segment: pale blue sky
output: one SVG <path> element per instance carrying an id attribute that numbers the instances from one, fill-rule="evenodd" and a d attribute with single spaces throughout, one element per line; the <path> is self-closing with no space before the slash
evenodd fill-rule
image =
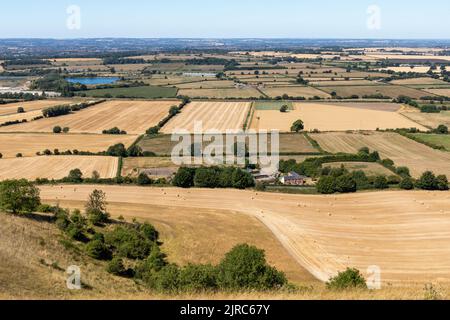
<path id="1" fill-rule="evenodd" d="M 261 38 L 418 38 L 450 39 L 450 0 L 431 0 L 425 1 L 405 0 L 274 0 L 127 0 L 5 0 L 0 4 L 0 38 L 22 37 L 37 38 L 126 37 L 140 37 L 155 38 L 159 37 L 240 38 L 252 37 Z M 66 10 L 69 5 L 78 5 L 81 9 L 81 30 L 69 30 L 66 26 L 67 15 Z M 367 27 L 367 8 L 375 3 L 381 10 L 381 30 L 372 30 Z"/>

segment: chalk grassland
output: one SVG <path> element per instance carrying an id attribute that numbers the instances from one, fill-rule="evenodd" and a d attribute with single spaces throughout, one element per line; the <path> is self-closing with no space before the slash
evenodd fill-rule
<path id="1" fill-rule="evenodd" d="M 405 110 L 402 114 L 406 117 L 424 126 L 431 128 L 435 128 L 442 124 L 450 126 L 450 111 L 442 111 L 439 113 L 422 113 L 416 109 L 412 110 Z"/>
<path id="2" fill-rule="evenodd" d="M 415 89 L 411 88 L 394 85 L 381 85 L 377 86 L 352 86 L 344 87 L 346 86 L 323 87 L 323 90 L 329 93 L 336 92 L 338 96 L 345 97 L 349 97 L 353 95 L 357 95 L 362 98 L 365 95 L 372 95 L 381 94 L 392 98 L 396 98 L 401 95 L 408 96 L 415 99 L 418 99 L 424 96 L 430 95 L 429 93 Z"/>
<path id="3" fill-rule="evenodd" d="M 38 178 L 56 179 L 60 179 L 67 176 L 71 170 L 78 168 L 82 171 L 84 177 L 91 177 L 94 170 L 99 173 L 101 178 L 113 178 L 116 176 L 118 167 L 118 158 L 111 157 L 97 156 L 42 156 L 38 157 L 18 158 L 4 159 L 0 160 L 0 180 L 13 179 L 21 179 L 34 180 Z"/>
<path id="4" fill-rule="evenodd" d="M 128 208 L 128 204 L 147 205 L 148 213 L 143 213 L 138 218 L 146 218 L 153 222 L 151 212 L 162 208 L 195 217 L 199 210 L 225 210 L 238 213 L 260 220 L 274 235 L 300 265 L 323 282 L 347 267 L 356 267 L 365 274 L 369 266 L 376 265 L 381 268 L 383 283 L 427 282 L 434 281 L 450 282 L 450 221 L 447 216 L 450 212 L 448 206 L 449 192 L 436 193 L 424 192 L 396 192 L 362 193 L 349 195 L 317 196 L 259 193 L 252 191 L 194 189 L 189 190 L 173 188 L 166 189 L 110 186 L 100 186 L 107 195 L 108 203 L 119 203 Z M 41 186 L 41 195 L 45 202 L 70 201 L 85 201 L 92 190 L 99 186 Z M 219 233 L 205 233 L 204 239 L 211 242 L 207 248 L 214 248 L 214 244 L 224 240 Z M 193 221 L 189 227 L 194 233 L 203 231 Z M 136 215 L 132 210 L 120 210 L 120 213 L 132 217 Z M 190 252 L 189 256 L 196 257 L 195 247 L 184 252 Z M 254 234 L 253 243 L 258 242 L 262 235 Z M 202 245 L 198 241 L 203 237 L 196 236 L 197 244 Z M 190 246 L 190 241 L 184 241 L 185 245 Z M 178 219 L 171 219 L 175 225 Z"/>
<path id="5" fill-rule="evenodd" d="M 450 88 L 445 88 L 441 89 L 426 89 L 425 91 L 430 93 L 433 94 L 443 96 L 450 97 Z"/>
<path id="6" fill-rule="evenodd" d="M 284 133 L 280 135 L 280 153 L 293 153 L 297 154 L 308 153 L 314 153 L 318 152 L 308 141 L 303 134 L 290 133 L 285 135 Z M 178 141 L 171 141 L 171 135 L 160 135 L 153 137 L 145 137 L 139 142 L 139 146 L 145 151 L 151 151 L 158 155 L 170 156 L 171 153 Z M 271 138 L 268 134 L 268 150 L 271 151 Z M 210 143 L 205 141 L 204 148 Z M 224 134 L 223 138 L 224 144 L 226 140 L 226 137 Z"/>
<path id="7" fill-rule="evenodd" d="M 391 171 L 381 165 L 377 163 L 355 162 L 336 162 L 334 163 L 329 163 L 323 164 L 323 167 L 339 168 L 343 165 L 346 169 L 352 172 L 361 170 L 370 176 L 379 175 L 389 176 L 394 174 Z"/>
<path id="8" fill-rule="evenodd" d="M 283 132 L 289 132 L 292 125 L 296 120 L 301 119 L 304 123 L 306 131 L 317 129 L 323 131 L 369 130 L 399 128 L 407 128 L 416 127 L 426 131 L 427 129 L 395 112 L 381 111 L 364 108 L 347 107 L 342 104 L 337 105 L 316 103 L 297 103 L 294 110 L 284 113 L 274 110 L 256 110 L 251 121 L 251 129 L 259 130 L 264 129 L 268 130 L 277 129 Z"/>
<path id="9" fill-rule="evenodd" d="M 100 97 L 111 96 L 117 98 L 124 98 L 122 97 L 131 98 L 151 99 L 164 98 L 174 98 L 177 94 L 177 89 L 175 88 L 151 86 L 142 86 L 140 87 L 117 88 L 99 89 L 95 89 L 91 90 L 83 91 L 83 94 L 94 97 Z"/>
<path id="10" fill-rule="evenodd" d="M 2 117 L 6 116 L 17 115 L 22 117 L 27 118 L 27 113 L 29 112 L 42 110 L 48 107 L 59 105 L 64 105 L 76 103 L 78 101 L 64 100 L 35 100 L 37 101 L 23 102 L 13 103 L 2 105 L 0 105 L 0 122 L 4 122 Z M 25 113 L 17 114 L 17 109 L 20 107 L 24 107 Z"/>
<path id="11" fill-rule="evenodd" d="M 185 96 L 196 98 L 196 97 L 201 98 L 203 97 L 208 98 L 217 98 L 222 99 L 231 97 L 242 98 L 257 98 L 263 95 L 259 91 L 254 88 L 248 87 L 244 88 L 234 88 L 212 89 L 183 89 L 179 90 L 178 95 Z"/>
<path id="12" fill-rule="evenodd" d="M 334 153 L 343 152 L 350 153 L 354 153 L 363 147 L 368 147 L 379 152 L 382 158 L 389 158 L 393 160 L 397 166 L 408 166 L 413 177 L 418 177 L 425 171 L 430 170 L 437 174 L 443 174 L 450 175 L 450 155 L 449 153 L 436 150 L 395 133 L 342 133 L 336 132 L 332 133 L 311 134 L 312 138 L 315 139 L 324 150 Z"/>
<path id="13" fill-rule="evenodd" d="M 331 96 L 324 92 L 311 87 L 299 86 L 289 86 L 287 87 L 268 87 L 261 89 L 267 96 L 273 97 L 282 96 L 286 94 L 293 97 L 303 97 L 308 98 L 316 96 L 323 98 L 327 98 Z"/>
<path id="14" fill-rule="evenodd" d="M 417 138 L 421 141 L 423 141 L 427 143 L 430 143 L 437 146 L 441 146 L 445 148 L 445 150 L 450 152 L 450 135 L 434 134 L 428 134 L 419 133 L 415 134 L 410 134 Z"/>
<path id="15" fill-rule="evenodd" d="M 53 126 L 69 127 L 71 133 L 100 133 L 105 130 L 115 127 L 118 127 L 130 134 L 142 134 L 149 128 L 158 124 L 158 122 L 167 116 L 171 105 L 178 105 L 179 101 L 142 101 L 118 100 L 105 102 L 71 114 L 63 116 L 43 119 L 27 123 L 0 128 L 0 131 L 7 132 L 52 132 Z"/>
<path id="16" fill-rule="evenodd" d="M 85 134 L 58 134 L 36 133 L 0 133 L 0 151 L 5 159 L 15 157 L 20 152 L 24 157 L 33 156 L 38 152 L 42 152 L 47 149 L 53 152 L 55 148 L 61 152 L 69 150 L 96 152 L 106 151 L 108 147 L 118 143 L 123 143 L 127 148 L 137 139 L 137 135 L 107 135 Z"/>
<path id="17" fill-rule="evenodd" d="M 179 129 L 187 130 L 192 133 L 194 132 L 194 122 L 202 121 L 203 132 L 209 130 L 218 130 L 218 132 L 226 132 L 226 130 L 239 130 L 243 128 L 244 122 L 248 114 L 251 104 L 248 102 L 192 102 L 183 108 L 182 112 L 175 117 L 164 126 L 162 130 L 163 133 L 171 133 Z"/>

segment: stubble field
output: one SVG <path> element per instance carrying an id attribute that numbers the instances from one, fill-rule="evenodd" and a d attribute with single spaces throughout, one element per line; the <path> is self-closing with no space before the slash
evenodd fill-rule
<path id="1" fill-rule="evenodd" d="M 149 128 L 158 124 L 158 122 L 167 116 L 171 105 L 178 105 L 178 101 L 159 101 L 117 100 L 102 103 L 68 115 L 57 117 L 43 119 L 27 123 L 0 128 L 1 132 L 52 132 L 54 126 L 69 127 L 71 133 L 100 133 L 105 130 L 117 127 L 125 131 L 129 134 L 142 134 Z"/>

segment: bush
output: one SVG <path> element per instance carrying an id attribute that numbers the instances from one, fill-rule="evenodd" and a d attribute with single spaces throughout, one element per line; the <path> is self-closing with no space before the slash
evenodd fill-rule
<path id="1" fill-rule="evenodd" d="M 336 192 L 336 182 L 334 177 L 330 176 L 322 176 L 319 180 L 316 186 L 318 192 L 324 194 L 332 194 Z"/>
<path id="2" fill-rule="evenodd" d="M 414 182 L 411 177 L 406 177 L 400 182 L 399 186 L 401 189 L 408 190 L 413 190 L 414 188 Z"/>
<path id="3" fill-rule="evenodd" d="M 35 187 L 32 183 L 24 179 L 19 180 L 6 180 L 0 183 L 0 206 L 3 210 L 10 211 L 13 213 L 26 212 L 32 212 L 38 208 L 41 203 L 40 198 L 40 194 L 39 189 Z"/>
<path id="4" fill-rule="evenodd" d="M 345 174 L 347 175 L 343 175 L 336 178 L 336 182 L 335 187 L 336 185 L 336 191 L 342 193 L 347 193 L 356 192 L 357 188 L 356 187 L 356 183 L 351 176 L 352 175 Z"/>
<path id="5" fill-rule="evenodd" d="M 106 150 L 106 154 L 110 156 L 123 157 L 127 157 L 128 154 L 124 144 L 120 143 L 109 147 L 107 151 Z"/>
<path id="6" fill-rule="evenodd" d="M 438 175 L 436 179 L 437 189 L 441 191 L 444 191 L 449 190 L 448 181 L 447 177 L 444 175 Z"/>
<path id="7" fill-rule="evenodd" d="M 70 106 L 57 106 L 53 107 L 47 108 L 41 111 L 44 117 L 55 117 L 63 115 L 69 114 L 71 110 Z"/>
<path id="8" fill-rule="evenodd" d="M 25 113 L 25 111 L 23 107 L 18 107 L 17 112 L 18 113 Z"/>
<path id="9" fill-rule="evenodd" d="M 132 145 L 127 151 L 127 155 L 130 157 L 142 157 L 144 154 L 141 147 L 137 145 Z"/>
<path id="10" fill-rule="evenodd" d="M 111 257 L 111 252 L 105 243 L 104 240 L 98 239 L 97 239 L 90 241 L 86 246 L 86 251 L 89 256 L 95 259 L 100 260 L 109 260 Z"/>
<path id="11" fill-rule="evenodd" d="M 211 265 L 201 265 L 189 264 L 181 269 L 179 276 L 180 287 L 187 291 L 192 292 L 198 292 L 206 290 L 215 290 L 218 286 L 217 282 L 218 274 L 218 269 Z"/>
<path id="12" fill-rule="evenodd" d="M 443 134 L 447 134 L 449 133 L 448 128 L 447 126 L 443 125 L 439 125 L 434 131 L 436 132 L 434 133 Z"/>
<path id="13" fill-rule="evenodd" d="M 123 259 L 119 257 L 114 257 L 108 264 L 106 269 L 108 273 L 110 273 L 117 276 L 123 276 L 127 274 L 127 270 L 125 268 L 123 263 Z"/>
<path id="14" fill-rule="evenodd" d="M 246 244 L 242 244 L 234 247 L 231 251 L 226 254 L 225 257 L 218 266 L 218 286 L 224 289 L 239 290 L 251 289 L 260 290 L 264 290 L 280 288 L 288 283 L 284 274 L 267 265 L 265 257 L 264 251 L 252 246 Z"/>
<path id="15" fill-rule="evenodd" d="M 303 130 L 304 128 L 304 124 L 302 120 L 299 120 L 295 121 L 292 125 L 290 130 L 292 131 L 290 132 L 298 132 Z"/>
<path id="16" fill-rule="evenodd" d="M 437 190 L 438 186 L 437 185 L 437 181 L 435 176 L 432 171 L 427 171 L 423 173 L 419 180 L 417 180 L 416 184 L 419 189 L 428 190 Z"/>
<path id="17" fill-rule="evenodd" d="M 59 126 L 55 126 L 53 129 L 53 133 L 58 134 L 62 132 L 62 128 Z"/>
<path id="18" fill-rule="evenodd" d="M 374 182 L 374 188 L 379 189 L 385 189 L 389 188 L 388 182 L 385 176 L 376 176 Z"/>
<path id="19" fill-rule="evenodd" d="M 360 270 L 348 268 L 345 272 L 341 272 L 336 276 L 330 279 L 326 284 L 328 289 L 335 289 L 339 290 L 357 288 L 363 289 L 367 289 L 367 285 L 364 278 L 359 271 Z"/>
<path id="20" fill-rule="evenodd" d="M 396 172 L 399 176 L 404 177 L 410 177 L 410 171 L 408 167 L 407 167 L 401 166 L 403 167 L 398 167 L 396 168 Z"/>
<path id="21" fill-rule="evenodd" d="M 127 134 L 127 132 L 123 130 L 121 130 L 117 127 L 112 128 L 107 130 L 103 130 L 102 132 L 103 134 L 118 135 L 123 135 Z"/>
<path id="22" fill-rule="evenodd" d="M 64 133 L 68 133 L 70 130 L 70 128 L 68 127 L 64 127 L 63 130 Z"/>

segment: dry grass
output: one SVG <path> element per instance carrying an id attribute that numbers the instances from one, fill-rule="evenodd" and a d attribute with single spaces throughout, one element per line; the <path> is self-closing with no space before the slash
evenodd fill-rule
<path id="1" fill-rule="evenodd" d="M 427 89 L 423 91 L 425 91 L 434 94 L 442 96 L 450 97 L 450 88 L 441 89 Z"/>
<path id="2" fill-rule="evenodd" d="M 180 114 L 173 118 L 168 124 L 164 126 L 162 132 L 167 133 L 172 133 L 179 129 L 187 130 L 192 133 L 194 132 L 194 122 L 202 122 L 203 131 L 211 130 L 215 130 L 218 132 L 224 132 L 227 130 L 237 130 L 242 129 L 246 118 L 248 114 L 251 103 L 243 102 L 193 102 L 184 107 L 184 108 Z"/>
<path id="3" fill-rule="evenodd" d="M 122 175 L 125 176 L 135 176 L 139 173 L 141 169 L 158 168 L 176 168 L 177 166 L 173 164 L 173 163 L 170 157 L 146 157 L 142 158 L 126 158 L 123 160 Z"/>
<path id="4" fill-rule="evenodd" d="M 267 129 L 277 129 L 283 132 L 289 132 L 293 122 L 299 119 L 303 120 L 306 131 L 317 129 L 321 131 L 371 130 L 384 129 L 417 127 L 423 130 L 427 129 L 408 119 L 397 113 L 360 107 L 354 106 L 350 104 L 346 106 L 342 104 L 301 103 L 297 103 L 294 110 L 284 113 L 274 110 L 256 110 L 251 123 L 251 128 L 256 130 Z"/>
<path id="5" fill-rule="evenodd" d="M 401 113 L 406 117 L 426 127 L 432 128 L 436 128 L 440 125 L 443 124 L 450 127 L 450 111 L 443 111 L 439 113 L 422 113 L 416 109 L 411 110 L 404 110 L 406 111 Z"/>
<path id="6" fill-rule="evenodd" d="M 118 143 L 122 143 L 127 147 L 136 140 L 137 136 L 129 135 L 107 135 L 85 134 L 58 134 L 36 133 L 0 133 L 0 153 L 2 153 L 4 158 L 10 158 L 15 157 L 19 152 L 24 156 L 34 156 L 37 152 L 41 152 L 48 149 L 53 152 L 55 148 L 62 152 L 68 150 L 72 150 L 95 152 L 107 151 L 108 147 Z"/>
<path id="7" fill-rule="evenodd" d="M 105 130 L 116 127 L 126 131 L 130 134 L 142 134 L 149 128 L 158 124 L 158 122 L 168 115 L 169 108 L 173 105 L 178 105 L 178 101 L 150 101 L 128 100 L 119 100 L 115 101 L 108 101 L 68 115 L 58 117 L 42 119 L 28 123 L 5 127 L 0 130 L 4 132 L 51 132 L 54 126 L 69 127 L 71 132 L 76 133 L 100 133 Z"/>
<path id="8" fill-rule="evenodd" d="M 99 173 L 101 178 L 115 178 L 118 167 L 118 158 L 111 157 L 95 156 L 41 156 L 39 157 L 18 158 L 4 159 L 0 160 L 0 180 L 13 179 L 21 179 L 34 180 L 38 178 L 59 179 L 66 177 L 70 171 L 77 168 L 80 169 L 85 177 L 91 177 L 94 170 Z"/>
<path id="9" fill-rule="evenodd" d="M 271 97 L 284 96 L 282 95 L 286 94 L 293 97 L 303 97 L 308 98 L 316 96 L 323 98 L 327 98 L 331 96 L 324 92 L 311 87 L 297 86 L 289 86 L 287 87 L 267 87 L 261 90 L 266 94 Z"/>
<path id="10" fill-rule="evenodd" d="M 232 220 L 237 220 L 240 214 L 259 220 L 269 229 L 300 265 L 318 278 L 324 280 L 349 266 L 358 268 L 365 274 L 368 266 L 376 265 L 381 268 L 383 284 L 405 285 L 411 283 L 446 282 L 450 281 L 450 226 L 448 202 L 450 192 L 391 192 L 363 193 L 335 196 L 317 196 L 259 193 L 252 191 L 171 188 L 167 189 L 111 186 L 84 186 L 41 186 L 41 197 L 47 201 L 84 201 L 94 188 L 99 188 L 105 191 L 110 203 L 119 203 L 124 206 L 115 214 L 124 214 L 128 217 L 148 218 L 162 228 L 163 224 L 151 219 L 152 212 L 158 212 L 162 218 L 165 211 L 171 222 L 164 220 L 166 224 L 178 223 L 180 219 L 171 217 L 175 212 L 193 219 L 202 209 L 206 220 L 211 213 L 224 210 L 236 213 Z M 204 237 L 196 237 L 197 241 L 204 240 L 208 243 L 216 244 L 215 239 L 221 234 L 221 229 L 214 232 L 206 232 Z M 249 239 L 259 244 L 268 234 L 255 233 L 245 226 L 250 234 Z M 202 231 L 196 228 L 196 223 L 189 220 L 188 226 L 184 227 L 182 231 L 195 234 Z M 140 214 L 129 209 L 136 206 L 146 208 Z M 213 223 L 215 217 L 207 223 L 220 229 L 223 224 Z M 193 246 L 192 241 L 181 241 L 188 246 Z M 170 248 L 170 242 L 166 241 L 169 252 L 177 252 Z M 190 251 L 180 249 L 184 256 Z M 198 254 L 192 253 L 192 258 L 197 258 Z M 203 251 L 204 245 L 198 245 Z"/>
<path id="11" fill-rule="evenodd" d="M 382 158 L 389 158 L 393 160 L 397 166 L 405 166 L 409 167 L 413 176 L 418 177 L 425 171 L 429 170 L 433 171 L 437 174 L 443 174 L 450 175 L 450 154 L 442 151 L 432 149 L 422 144 L 395 133 L 373 133 L 332 133 L 312 134 L 311 136 L 319 143 L 321 147 L 327 151 L 335 153 L 340 152 L 354 153 L 363 147 L 368 147 L 372 150 L 377 150 L 380 154 Z"/>
<path id="12" fill-rule="evenodd" d="M 199 89 L 230 88 L 234 88 L 234 82 L 232 81 L 225 80 L 217 81 L 213 81 L 207 80 L 209 81 L 199 81 L 188 83 L 177 84 L 176 86 L 181 89 Z"/>
<path id="13" fill-rule="evenodd" d="M 391 83 L 395 84 L 404 85 L 422 85 L 420 84 L 429 85 L 435 85 L 448 84 L 442 80 L 426 77 L 423 78 L 414 78 L 397 80 L 393 80 Z"/>

